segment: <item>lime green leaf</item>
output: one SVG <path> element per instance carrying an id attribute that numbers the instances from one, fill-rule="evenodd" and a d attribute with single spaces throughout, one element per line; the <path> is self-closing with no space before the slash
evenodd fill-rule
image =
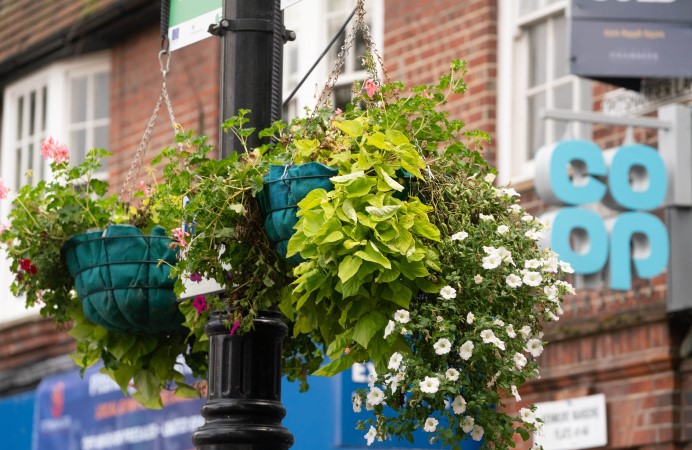
<path id="1" fill-rule="evenodd" d="M 383 219 L 387 219 L 393 216 L 401 207 L 401 205 L 387 205 L 380 207 L 368 206 L 367 205 L 365 209 L 367 213 L 377 218 Z"/>
<path id="2" fill-rule="evenodd" d="M 384 180 L 389 187 L 398 192 L 400 192 L 404 190 L 404 186 L 399 183 L 393 178 L 389 175 L 383 169 L 379 168 L 379 171 L 380 175 Z"/>
<path id="3" fill-rule="evenodd" d="M 378 264 L 383 267 L 387 269 L 391 269 L 391 263 L 370 241 L 370 245 L 365 248 L 364 250 L 355 252 L 355 256 L 371 262 Z"/>
<path id="4" fill-rule="evenodd" d="M 200 398 L 201 396 L 200 392 L 196 389 L 186 384 L 182 383 L 178 383 L 178 385 L 175 391 L 175 395 L 179 397 L 186 398 Z"/>
<path id="5" fill-rule="evenodd" d="M 368 145 L 371 145 L 380 149 L 386 149 L 385 136 L 382 132 L 377 132 L 375 133 L 368 137 L 367 142 Z"/>
<path id="6" fill-rule="evenodd" d="M 385 315 L 377 311 L 373 311 L 360 318 L 354 328 L 353 339 L 367 349 L 370 341 L 375 334 L 383 329 L 388 320 Z"/>
<path id="7" fill-rule="evenodd" d="M 342 372 L 352 366 L 354 361 L 350 355 L 345 355 L 323 366 L 312 374 L 319 376 L 332 376 Z"/>
<path id="8" fill-rule="evenodd" d="M 364 118 L 360 120 L 353 120 L 333 121 L 332 124 L 337 128 L 352 137 L 360 136 L 363 134 L 364 128 L 363 122 Z"/>
<path id="9" fill-rule="evenodd" d="M 353 330 L 346 330 L 345 332 L 337 335 L 334 339 L 330 344 L 327 350 L 327 354 L 330 359 L 333 359 L 340 355 L 344 350 L 352 341 Z"/>
<path id="10" fill-rule="evenodd" d="M 351 220 L 352 222 L 356 223 L 358 220 L 356 211 L 354 207 L 351 199 L 347 198 L 343 203 L 342 205 L 342 209 L 347 218 Z"/>
<path id="11" fill-rule="evenodd" d="M 306 197 L 297 204 L 299 208 L 297 214 L 299 216 L 301 216 L 305 210 L 310 210 L 318 206 L 327 195 L 327 191 L 323 189 L 315 189 L 310 191 Z"/>
<path id="12" fill-rule="evenodd" d="M 334 183 L 345 183 L 361 178 L 365 177 L 365 172 L 363 171 L 357 171 L 359 172 L 355 172 L 344 175 L 331 177 L 330 180 Z"/>
<path id="13" fill-rule="evenodd" d="M 362 262 L 361 258 L 356 256 L 346 255 L 343 259 L 339 265 L 339 270 L 338 275 L 342 283 L 345 283 L 355 275 L 358 271 Z"/>

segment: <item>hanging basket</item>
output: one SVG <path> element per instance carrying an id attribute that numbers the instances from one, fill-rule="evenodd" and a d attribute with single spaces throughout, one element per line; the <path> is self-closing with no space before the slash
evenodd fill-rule
<path id="1" fill-rule="evenodd" d="M 297 212 L 297 204 L 307 196 L 309 192 L 315 189 L 323 189 L 330 191 L 334 188 L 330 178 L 338 174 L 338 170 L 319 163 L 311 162 L 309 163 L 286 166 L 271 166 L 269 172 L 263 179 L 264 187 L 258 196 L 259 205 L 265 217 L 264 224 L 265 233 L 274 244 L 281 258 L 286 259 L 288 241 L 295 232 L 294 227 L 298 221 Z M 301 261 L 297 255 L 286 260 L 289 264 L 296 265 Z"/>
<path id="2" fill-rule="evenodd" d="M 178 308 L 173 288 L 174 280 L 169 277 L 171 265 L 176 264 L 176 252 L 168 247 L 172 239 L 165 235 L 165 230 L 158 226 L 153 229 L 151 235 L 145 235 L 136 227 L 129 225 L 112 225 L 103 230 L 83 233 L 70 238 L 63 247 L 69 271 L 74 281 L 75 289 L 82 304 L 85 315 L 89 320 L 112 331 L 141 335 L 150 335 L 178 330 L 184 319 Z"/>

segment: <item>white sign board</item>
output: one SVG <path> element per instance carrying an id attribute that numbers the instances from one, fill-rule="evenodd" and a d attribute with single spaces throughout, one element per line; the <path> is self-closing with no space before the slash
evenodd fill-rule
<path id="1" fill-rule="evenodd" d="M 536 443 L 542 445 L 545 450 L 572 450 L 593 448 L 607 445 L 607 426 L 606 403 L 604 394 L 559 401 L 538 403 L 536 414 L 544 423 L 542 436 L 537 434 L 535 438 Z"/>

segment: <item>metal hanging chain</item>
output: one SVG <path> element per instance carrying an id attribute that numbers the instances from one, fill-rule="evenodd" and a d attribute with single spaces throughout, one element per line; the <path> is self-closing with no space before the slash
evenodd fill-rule
<path id="1" fill-rule="evenodd" d="M 361 31 L 366 45 L 366 53 L 376 56 L 376 64 L 366 65 L 366 70 L 372 81 L 378 85 L 381 84 L 377 68 L 377 63 L 381 67 L 387 83 L 391 82 L 384 67 L 383 61 L 375 46 L 368 26 L 365 21 L 365 0 L 358 0 L 356 7 L 356 20 L 348 30 L 344 44 L 341 48 L 323 89 L 319 97 L 316 105 L 311 114 L 314 117 L 318 109 L 326 103 L 327 99 L 331 94 L 335 86 L 341 71 L 345 63 L 347 54 L 352 47 L 357 35 L 358 31 Z"/>
<path id="2" fill-rule="evenodd" d="M 145 154 L 148 148 L 151 137 L 162 102 L 165 102 L 169 117 L 173 128 L 174 134 L 178 133 L 180 127 L 176 122 L 167 88 L 167 75 L 170 69 L 170 53 L 167 45 L 162 44 L 162 49 L 158 55 L 160 69 L 162 76 L 162 83 L 161 92 L 135 154 L 120 193 L 119 198 L 122 202 L 126 191 L 128 198 L 132 198 L 132 191 L 134 187 L 135 180 L 138 178 Z"/>

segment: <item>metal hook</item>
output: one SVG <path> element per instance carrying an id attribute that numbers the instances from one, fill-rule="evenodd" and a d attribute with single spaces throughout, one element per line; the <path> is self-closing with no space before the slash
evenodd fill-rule
<path id="1" fill-rule="evenodd" d="M 160 66 L 160 69 L 164 77 L 166 76 L 170 68 L 170 52 L 166 49 L 159 51 L 158 57 Z M 164 62 L 164 56 L 166 57 Z"/>

